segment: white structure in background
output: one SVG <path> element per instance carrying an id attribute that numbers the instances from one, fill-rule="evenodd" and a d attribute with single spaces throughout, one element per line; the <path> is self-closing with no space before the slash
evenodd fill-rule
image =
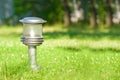
<path id="1" fill-rule="evenodd" d="M 2 21 L 9 18 L 13 15 L 14 11 L 13 13 L 13 0 L 0 0 L 0 24 L 2 24 Z"/>
<path id="2" fill-rule="evenodd" d="M 73 23 L 77 23 L 79 20 L 83 20 L 84 18 L 84 14 L 83 16 L 84 12 L 83 9 L 79 6 L 81 6 L 81 2 L 79 1 L 73 0 L 73 8 L 74 10 L 72 14 L 71 15 L 71 20 Z"/>
<path id="3" fill-rule="evenodd" d="M 116 0 L 116 4 L 115 2 L 116 8 L 116 12 L 113 16 L 113 22 L 117 24 L 119 24 L 120 22 L 120 0 Z"/>

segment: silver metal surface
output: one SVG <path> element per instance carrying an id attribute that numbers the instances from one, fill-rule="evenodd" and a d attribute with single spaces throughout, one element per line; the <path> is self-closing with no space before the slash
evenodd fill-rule
<path id="1" fill-rule="evenodd" d="M 42 34 L 39 34 L 36 36 L 25 36 L 26 34 L 22 36 L 21 39 L 21 40 L 23 43 L 24 44 L 28 46 L 29 61 L 29 62 L 32 69 L 37 70 L 39 70 L 40 67 L 37 65 L 36 56 L 37 55 L 36 50 L 36 46 L 40 45 L 41 43 L 42 45 L 43 39 Z M 29 27 L 25 29 L 24 27 L 28 27 L 24 24 L 29 24 L 31 26 L 35 28 L 38 28 L 34 25 L 39 24 L 37 25 L 41 24 L 40 25 L 46 22 L 46 21 L 40 18 L 34 17 L 27 17 L 19 21 L 21 22 L 25 25 L 24 26 L 23 28 L 25 32 L 28 31 L 29 31 Z M 35 29 L 32 28 L 32 31 L 35 32 L 36 32 Z M 31 35 L 31 33 L 30 33 L 26 35 Z M 37 32 L 39 33 L 39 31 Z M 39 35 L 41 36 L 38 36 Z"/>
<path id="2" fill-rule="evenodd" d="M 46 21 L 41 18 L 33 17 L 27 17 L 22 19 L 21 18 L 20 22 L 25 23 L 31 23 L 29 24 L 38 23 L 46 23 Z"/>
<path id="3" fill-rule="evenodd" d="M 37 64 L 36 57 L 36 46 L 28 46 L 28 51 L 29 57 L 30 65 L 32 69 L 37 70 L 40 68 Z"/>
<path id="4" fill-rule="evenodd" d="M 43 44 L 41 43 L 45 40 L 43 38 L 37 37 L 31 37 L 33 38 L 29 37 L 25 37 L 23 36 L 22 35 L 21 40 L 23 43 L 24 44 L 30 46 L 40 46 L 38 45 Z"/>

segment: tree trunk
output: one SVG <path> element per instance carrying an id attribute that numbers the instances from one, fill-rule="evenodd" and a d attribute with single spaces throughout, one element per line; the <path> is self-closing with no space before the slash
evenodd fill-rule
<path id="1" fill-rule="evenodd" d="M 106 10 L 106 25 L 108 26 L 112 26 L 113 22 L 112 19 L 112 9 L 111 4 L 111 0 L 105 0 Z"/>
<path id="2" fill-rule="evenodd" d="M 71 15 L 71 13 L 69 4 L 69 0 L 63 0 L 63 4 L 64 12 L 64 24 L 67 26 L 71 24 L 71 19 L 70 21 Z"/>
<path id="3" fill-rule="evenodd" d="M 37 16 L 36 4 L 35 1 L 32 5 L 32 14 L 33 16 Z"/>
<path id="4" fill-rule="evenodd" d="M 88 13 L 87 7 L 88 3 L 88 0 L 81 0 L 81 4 L 83 9 L 84 21 L 85 22 L 89 21 L 87 20 L 88 16 L 87 12 Z"/>
<path id="5" fill-rule="evenodd" d="M 31 6 L 31 10 L 32 10 L 32 16 L 37 16 L 37 4 L 39 4 L 37 0 L 28 0 L 28 1 L 32 6 Z M 27 0 L 26 0 L 27 1 Z"/>
<path id="6" fill-rule="evenodd" d="M 96 27 L 97 25 L 97 14 L 95 4 L 96 6 L 96 0 L 90 0 L 90 24 L 92 27 Z"/>

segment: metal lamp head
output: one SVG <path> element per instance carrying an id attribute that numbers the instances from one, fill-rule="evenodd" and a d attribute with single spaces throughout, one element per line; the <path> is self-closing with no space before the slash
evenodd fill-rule
<path id="1" fill-rule="evenodd" d="M 46 21 L 40 18 L 34 17 L 25 17 L 27 18 L 23 18 L 23 19 L 19 21 L 23 23 L 23 35 L 21 39 L 22 42 L 26 45 L 35 45 L 33 46 L 37 45 L 36 46 L 42 43 L 43 42 L 42 29 L 42 24 L 45 23 L 46 23 Z"/>
<path id="2" fill-rule="evenodd" d="M 23 23 L 34 24 L 39 23 L 42 24 L 47 22 L 41 18 L 35 17 L 27 17 L 22 19 L 19 21 Z"/>

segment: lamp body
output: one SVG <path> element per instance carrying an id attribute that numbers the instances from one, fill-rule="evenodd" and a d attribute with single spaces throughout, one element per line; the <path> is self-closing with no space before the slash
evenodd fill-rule
<path id="1" fill-rule="evenodd" d="M 24 44 L 29 46 L 33 46 L 31 45 L 36 46 L 37 46 L 41 44 L 42 44 L 43 40 L 42 31 L 42 24 L 33 24 L 23 23 L 23 35 L 21 39 L 21 40 L 23 43 Z"/>

